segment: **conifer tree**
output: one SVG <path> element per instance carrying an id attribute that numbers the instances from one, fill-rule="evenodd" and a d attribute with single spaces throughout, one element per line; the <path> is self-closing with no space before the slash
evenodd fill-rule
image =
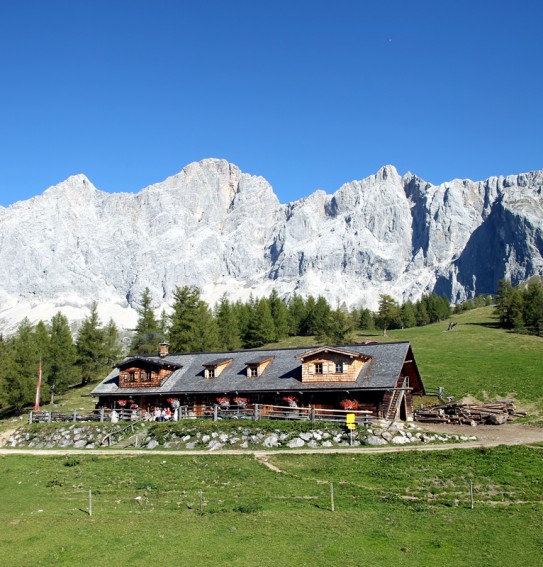
<path id="1" fill-rule="evenodd" d="M 379 323 L 383 331 L 383 335 L 386 336 L 386 330 L 397 322 L 399 318 L 399 307 L 397 301 L 389 295 L 384 294 L 380 296 L 378 318 Z"/>
<path id="2" fill-rule="evenodd" d="M 248 348 L 258 347 L 273 341 L 275 337 L 275 330 L 274 323 L 269 304 L 266 298 L 262 298 L 256 302 L 253 308 L 245 342 Z"/>
<path id="3" fill-rule="evenodd" d="M 27 405 L 33 404 L 35 399 L 38 376 L 39 362 L 39 354 L 33 328 L 28 318 L 24 318 L 18 326 L 16 334 L 9 341 L 5 353 L 7 357 L 2 362 L 4 374 L 2 397 L 6 404 L 20 411 Z"/>
<path id="4" fill-rule="evenodd" d="M 158 322 L 154 313 L 150 289 L 147 286 L 142 293 L 139 302 L 139 306 L 137 307 L 138 319 L 129 350 L 130 354 L 154 354 L 159 351 L 159 346 L 165 335 L 161 333 Z"/>
<path id="5" fill-rule="evenodd" d="M 222 296 L 216 311 L 216 317 L 218 332 L 218 340 L 219 348 L 226 350 L 237 350 L 241 348 L 241 337 L 238 320 L 233 307 L 225 295 Z"/>
<path id="6" fill-rule="evenodd" d="M 302 335 L 304 321 L 306 317 L 306 307 L 303 298 L 299 295 L 295 293 L 288 302 L 289 318 L 290 328 L 288 333 L 292 336 L 297 336 Z"/>
<path id="7" fill-rule="evenodd" d="M 275 332 L 275 336 L 274 340 L 277 341 L 283 339 L 288 336 L 289 328 L 289 312 L 286 304 L 279 296 L 275 288 L 270 295 L 268 301 L 274 323 Z"/>
<path id="8" fill-rule="evenodd" d="M 76 341 L 77 365 L 81 378 L 81 384 L 84 385 L 99 377 L 100 371 L 104 368 L 107 358 L 104 346 L 104 335 L 97 309 L 97 303 L 93 302 L 91 306 L 90 313 L 84 320 L 79 330 Z"/>
<path id="9" fill-rule="evenodd" d="M 218 338 L 216 324 L 210 309 L 200 297 L 200 290 L 194 286 L 185 286 L 175 288 L 173 295 L 173 311 L 170 318 L 169 340 L 172 351 L 177 352 L 190 352 L 212 350 L 217 348 Z"/>
<path id="10" fill-rule="evenodd" d="M 50 339 L 50 346 L 47 355 L 48 364 L 46 377 L 50 392 L 50 403 L 54 403 L 54 396 L 65 392 L 68 387 L 74 383 L 75 379 L 75 373 L 76 351 L 69 325 L 68 319 L 60 311 L 51 318 Z"/>

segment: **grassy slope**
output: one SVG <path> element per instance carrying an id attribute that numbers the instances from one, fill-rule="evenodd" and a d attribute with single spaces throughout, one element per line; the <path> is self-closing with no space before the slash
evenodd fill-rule
<path id="1" fill-rule="evenodd" d="M 418 454 L 356 455 L 275 455 L 270 460 L 285 472 L 278 475 L 248 456 L 150 457 L 45 457 L 38 460 L 28 456 L 1 456 L 0 515 L 0 546 L 11 565 L 75 565 L 91 560 L 93 565 L 125 564 L 204 565 L 415 565 L 539 565 L 543 559 L 543 537 L 540 529 L 542 484 L 540 448 L 516 447 Z M 469 508 L 468 480 L 474 481 L 476 505 L 474 511 Z M 334 483 L 336 512 L 330 512 L 329 481 Z M 93 517 L 86 515 L 89 488 L 93 490 Z M 199 514 L 199 490 L 204 492 L 204 514 Z M 142 505 L 133 499 L 142 495 Z"/>
<path id="2" fill-rule="evenodd" d="M 385 339 L 378 331 L 358 335 L 355 340 L 409 340 L 412 344 L 417 362 L 427 389 L 435 392 L 440 385 L 449 393 L 459 397 L 470 395 L 479 399 L 513 397 L 523 401 L 541 401 L 543 397 L 543 338 L 511 333 L 499 328 L 492 307 L 482 307 L 451 317 L 457 324 L 452 332 L 446 332 L 449 321 L 416 328 L 390 331 Z M 294 346 L 292 338 L 272 346 L 282 347 Z M 311 345 L 316 343 L 306 342 Z"/>

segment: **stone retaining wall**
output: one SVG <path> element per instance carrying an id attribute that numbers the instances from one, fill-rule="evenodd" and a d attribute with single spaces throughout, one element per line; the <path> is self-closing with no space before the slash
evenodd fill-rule
<path id="1" fill-rule="evenodd" d="M 351 446 L 351 436 L 344 428 L 336 427 L 321 428 L 316 427 L 307 431 L 296 431 L 282 430 L 280 421 L 272 431 L 260 428 L 257 423 L 244 424 L 223 432 L 211 429 L 207 432 L 200 427 L 179 424 L 174 431 L 170 428 L 141 422 L 121 432 L 112 424 L 28 425 L 21 427 L 10 436 L 6 443 L 7 447 L 46 449 L 66 448 L 85 449 L 99 448 L 104 438 L 113 431 L 111 446 L 137 434 L 139 447 L 150 449 L 156 448 L 217 450 L 224 448 L 262 448 L 289 447 L 293 448 L 306 447 L 310 448 Z M 475 440 L 474 436 L 440 435 L 420 431 L 415 424 L 376 422 L 370 429 L 360 429 L 353 432 L 352 446 L 375 446 L 392 444 L 399 445 Z"/>

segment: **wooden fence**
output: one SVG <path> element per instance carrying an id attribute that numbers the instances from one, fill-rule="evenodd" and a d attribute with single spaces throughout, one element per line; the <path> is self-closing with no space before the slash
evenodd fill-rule
<path id="1" fill-rule="evenodd" d="M 329 409 L 306 407 L 293 407 L 259 404 L 252 405 L 223 407 L 219 405 L 206 406 L 202 405 L 179 407 L 177 411 L 177 419 L 210 419 L 214 421 L 223 420 L 251 420 L 256 421 L 264 419 L 289 420 L 295 420 L 316 422 L 321 421 L 345 423 L 347 414 L 354 414 L 356 423 L 360 425 L 368 425 L 373 418 L 372 413 L 366 410 L 351 410 Z M 78 422 L 108 422 L 131 421 L 155 421 L 153 415 L 140 409 L 112 409 L 100 408 L 92 410 L 75 410 L 68 412 L 30 411 L 29 416 L 29 423 Z"/>

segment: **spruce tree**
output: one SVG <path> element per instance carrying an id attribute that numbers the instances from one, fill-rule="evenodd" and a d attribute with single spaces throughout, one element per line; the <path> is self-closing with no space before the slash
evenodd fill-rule
<path id="1" fill-rule="evenodd" d="M 107 359 L 104 346 L 104 334 L 98 314 L 97 309 L 97 303 L 93 302 L 91 306 L 90 313 L 84 320 L 79 330 L 76 341 L 77 365 L 81 378 L 81 384 L 84 385 L 99 377 L 100 373 L 104 366 Z"/>
<path id="2" fill-rule="evenodd" d="M 10 339 L 6 350 L 7 358 L 1 362 L 4 367 L 3 398 L 6 404 L 12 407 L 17 411 L 21 411 L 23 407 L 34 403 L 38 378 L 39 362 L 40 358 L 33 328 L 29 320 L 25 317 L 18 326 L 15 336 Z"/>
<path id="3" fill-rule="evenodd" d="M 275 330 L 274 323 L 269 304 L 266 298 L 262 298 L 256 302 L 253 308 L 246 338 L 246 344 L 249 348 L 260 347 L 267 343 L 273 342 L 275 335 Z"/>
<path id="4" fill-rule="evenodd" d="M 287 306 L 283 299 L 280 298 L 275 288 L 270 295 L 268 301 L 274 323 L 275 333 L 275 341 L 278 341 L 287 337 L 289 330 L 289 314 Z"/>
<path id="5" fill-rule="evenodd" d="M 68 319 L 60 311 L 51 318 L 50 339 L 50 347 L 47 356 L 48 365 L 47 376 L 47 382 L 49 386 L 50 394 L 50 403 L 54 403 L 54 396 L 65 392 L 69 386 L 74 383 L 76 372 L 75 368 L 76 356 L 76 351 L 69 325 Z"/>
<path id="6" fill-rule="evenodd" d="M 185 286 L 175 288 L 173 295 L 173 311 L 170 318 L 169 340 L 172 351 L 177 352 L 188 352 L 212 350 L 217 348 L 218 338 L 216 324 L 210 309 L 200 297 L 200 290 L 194 286 Z"/>
<path id="7" fill-rule="evenodd" d="M 154 313 L 150 289 L 147 286 L 142 293 L 139 301 L 139 305 L 136 309 L 138 314 L 138 319 L 133 337 L 131 343 L 129 351 L 130 354 L 154 354 L 159 351 L 159 346 L 165 335 L 161 333 L 158 322 Z"/>
<path id="8" fill-rule="evenodd" d="M 218 344 L 220 349 L 227 350 L 238 350 L 241 346 L 241 337 L 238 320 L 231 304 L 225 295 L 223 295 L 216 310 L 216 317 L 218 332 Z"/>

